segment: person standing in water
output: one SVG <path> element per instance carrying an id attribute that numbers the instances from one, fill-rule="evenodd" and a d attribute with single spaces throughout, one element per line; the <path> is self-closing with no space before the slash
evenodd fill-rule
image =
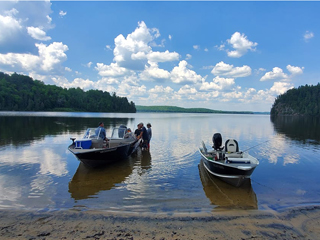
<path id="1" fill-rule="evenodd" d="M 137 128 L 134 133 L 137 139 L 140 139 L 141 138 L 142 126 L 141 127 L 140 122 L 137 126 Z"/>
<path id="2" fill-rule="evenodd" d="M 152 127 L 150 123 L 148 123 L 147 126 L 147 131 L 149 139 L 148 144 L 148 151 L 150 148 L 150 143 L 152 136 L 152 131 L 151 127 Z"/>
<path id="3" fill-rule="evenodd" d="M 142 122 L 138 124 L 138 132 L 140 129 L 140 133 L 137 138 L 140 139 L 142 138 L 143 142 L 142 140 L 142 147 L 141 145 L 142 150 L 147 150 L 148 148 L 149 137 L 147 131 L 147 129 L 145 128 L 143 123 Z"/>

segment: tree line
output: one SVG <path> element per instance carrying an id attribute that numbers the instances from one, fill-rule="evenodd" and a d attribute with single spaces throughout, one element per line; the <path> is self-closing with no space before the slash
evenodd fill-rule
<path id="1" fill-rule="evenodd" d="M 98 90 L 94 90 L 84 91 L 79 88 L 71 88 L 67 89 L 53 85 L 46 85 L 41 81 L 32 79 L 31 77 L 15 73 L 10 75 L 0 72 L 0 111 L 68 111 L 91 112 L 123 112 L 132 113 L 136 112 L 135 104 L 132 101 L 129 103 L 127 98 L 116 96 L 116 93 L 109 94 L 111 93 Z"/>
<path id="2" fill-rule="evenodd" d="M 271 109 L 271 115 L 275 116 L 278 115 L 289 115 L 306 116 L 304 115 L 313 116 L 320 116 L 320 82 L 316 86 L 308 85 L 302 86 L 288 90 L 287 92 L 277 97 Z"/>

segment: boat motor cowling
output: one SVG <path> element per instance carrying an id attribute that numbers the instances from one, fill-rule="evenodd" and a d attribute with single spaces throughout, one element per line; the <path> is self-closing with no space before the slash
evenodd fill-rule
<path id="1" fill-rule="evenodd" d="M 213 136 L 212 140 L 213 142 L 213 148 L 216 150 L 221 150 L 224 148 L 222 147 L 221 149 L 222 143 L 222 137 L 220 133 L 215 133 Z"/>

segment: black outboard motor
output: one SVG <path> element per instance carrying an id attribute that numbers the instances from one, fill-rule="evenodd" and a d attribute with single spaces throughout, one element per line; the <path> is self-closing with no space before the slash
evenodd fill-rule
<path id="1" fill-rule="evenodd" d="M 213 136 L 212 140 L 213 142 L 213 148 L 216 150 L 221 150 L 224 148 L 222 147 L 221 149 L 222 143 L 222 137 L 220 133 L 215 133 Z"/>

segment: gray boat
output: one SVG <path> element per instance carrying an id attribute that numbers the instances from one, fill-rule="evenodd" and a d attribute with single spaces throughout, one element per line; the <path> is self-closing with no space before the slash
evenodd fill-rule
<path id="1" fill-rule="evenodd" d="M 100 128 L 88 128 L 85 133 L 82 139 L 71 138 L 72 144 L 68 148 L 78 159 L 86 165 L 92 167 L 100 167 L 116 161 L 119 161 L 125 159 L 134 152 L 136 151 L 140 144 L 141 140 L 136 138 L 133 132 L 129 131 L 126 127 L 113 128 L 112 134 L 108 141 L 104 141 L 100 136 Z"/>
<path id="2" fill-rule="evenodd" d="M 199 148 L 199 151 L 203 160 L 202 163 L 208 172 L 213 175 L 230 184 L 238 187 L 247 179 L 249 178 L 255 169 L 259 164 L 258 160 L 246 152 L 239 151 L 239 147 L 237 141 L 233 139 L 229 139 L 225 142 L 225 146 L 222 146 L 222 138 L 220 133 L 216 133 L 213 137 L 213 146 L 211 150 L 208 150 L 206 146 L 202 140 L 202 147 Z"/>

